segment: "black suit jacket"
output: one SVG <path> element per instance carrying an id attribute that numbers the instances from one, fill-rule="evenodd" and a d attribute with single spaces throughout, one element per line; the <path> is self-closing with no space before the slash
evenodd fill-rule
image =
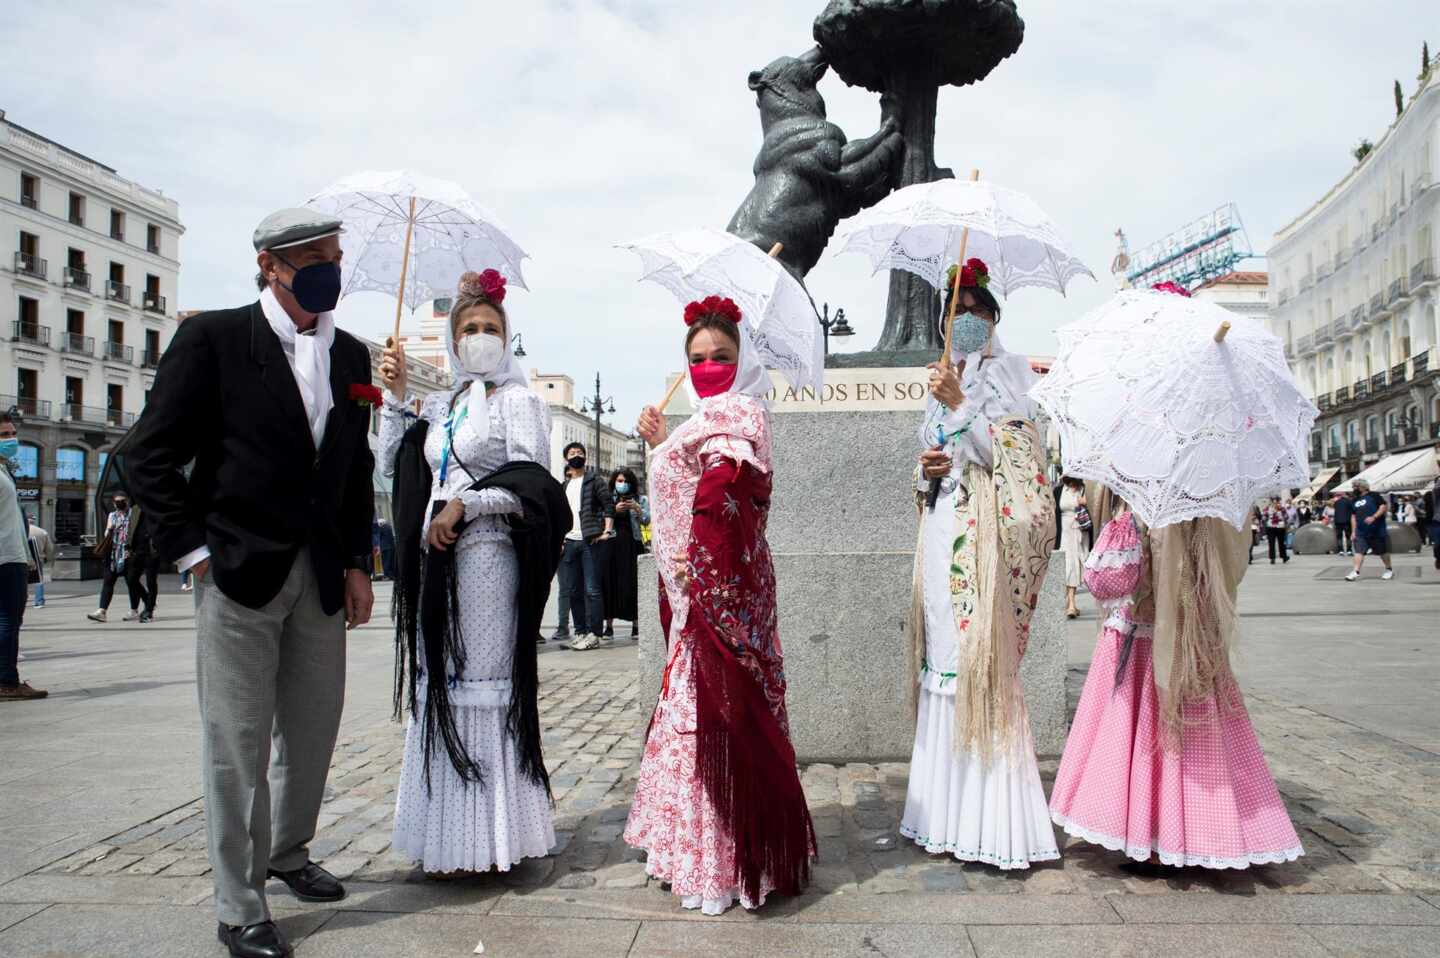
<path id="1" fill-rule="evenodd" d="M 279 341 L 258 304 L 199 314 L 183 322 L 162 358 L 145 409 L 128 444 L 131 492 L 148 516 L 162 559 L 173 562 L 203 545 L 209 546 L 212 579 L 225 595 L 250 608 L 260 608 L 279 594 L 299 548 L 308 545 L 324 611 L 331 615 L 344 605 L 344 569 L 353 562 L 369 562 L 373 516 L 373 455 L 368 444 L 369 408 L 348 397 L 350 385 L 371 383 L 369 352 L 360 341 L 337 328 L 330 354 L 333 404 L 317 451 L 297 383 Z M 194 460 L 188 480 L 181 470 Z"/>

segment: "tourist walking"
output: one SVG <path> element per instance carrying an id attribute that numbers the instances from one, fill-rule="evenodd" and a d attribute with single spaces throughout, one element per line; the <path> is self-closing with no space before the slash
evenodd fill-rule
<path id="1" fill-rule="evenodd" d="M 1287 544 L 1287 536 L 1290 526 L 1289 517 L 1280 497 L 1275 496 L 1262 512 L 1264 529 L 1268 544 L 1270 565 L 1276 563 L 1277 553 L 1284 564 L 1289 562 L 1289 554 Z"/>
<path id="2" fill-rule="evenodd" d="M 1357 581 L 1366 556 L 1372 554 L 1380 556 L 1385 570 L 1380 577 L 1385 581 L 1395 578 L 1391 559 L 1386 516 L 1389 508 L 1383 496 L 1372 492 L 1366 480 L 1356 480 L 1353 484 L 1357 496 L 1353 502 L 1351 520 L 1354 563 L 1352 571 L 1345 577 L 1347 581 Z"/>
<path id="3" fill-rule="evenodd" d="M 1075 619 L 1079 614 L 1076 602 L 1077 592 L 1082 583 L 1082 573 L 1088 550 L 1085 534 L 1092 524 L 1086 506 L 1084 481 L 1067 475 L 1062 480 L 1057 502 L 1060 530 L 1060 547 L 1065 556 L 1066 618 Z"/>
<path id="4" fill-rule="evenodd" d="M 574 638 L 568 647 L 578 651 L 592 650 L 599 645 L 603 629 L 604 607 L 598 544 L 613 533 L 614 513 L 607 482 L 600 474 L 587 468 L 587 454 L 583 443 L 572 442 L 563 451 L 566 463 L 563 487 L 572 512 L 572 524 L 565 540 L 559 568 L 558 625 L 551 639 L 557 641 L 567 639 L 570 615 L 574 620 Z"/>
<path id="5" fill-rule="evenodd" d="M 643 541 L 643 528 L 650 523 L 649 501 L 639 490 L 639 484 L 633 471 L 623 467 L 611 475 L 609 485 L 615 516 L 613 535 L 601 542 L 601 576 L 605 621 L 604 638 L 614 637 L 614 622 L 617 618 L 631 623 L 631 638 L 638 637 L 638 556 L 646 551 Z"/>
<path id="6" fill-rule="evenodd" d="M 1068 834 L 1142 862 L 1154 859 L 1167 866 L 1225 869 L 1294 860 L 1304 852 L 1269 770 L 1229 662 L 1236 627 L 1235 590 L 1244 574 L 1245 533 L 1221 519 L 1203 518 L 1147 531 L 1121 503 L 1115 518 L 1104 527 L 1086 569 L 1087 587 L 1106 612 L 1051 795 L 1051 816 Z"/>
<path id="7" fill-rule="evenodd" d="M 12 413 L 0 409 L 0 701 L 19 701 L 45 698 L 48 693 L 21 681 L 18 672 L 19 636 L 27 599 L 27 572 L 30 548 L 13 472 L 19 452 L 18 432 Z"/>
<path id="8" fill-rule="evenodd" d="M 108 620 L 108 609 L 113 597 L 117 581 L 124 580 L 131 608 L 125 617 L 125 621 L 139 620 L 141 613 L 141 607 L 144 597 L 139 578 L 133 578 L 127 574 L 131 553 L 130 535 L 132 512 L 127 494 L 121 492 L 114 495 L 103 535 L 93 552 L 103 561 L 103 575 L 98 608 L 85 616 L 92 621 L 103 623 Z"/>
<path id="9" fill-rule="evenodd" d="M 788 731 L 785 675 L 778 632 L 774 570 L 765 536 L 772 482 L 771 424 L 764 396 L 772 385 L 738 309 L 731 300 L 713 297 L 685 308 L 688 387 L 697 411 L 672 433 L 655 407 L 645 407 L 636 429 L 653 449 L 651 474 L 653 544 L 661 579 L 660 616 L 669 653 L 660 697 L 649 727 L 624 840 L 646 852 L 646 873 L 669 885 L 684 907 L 718 915 L 738 900 L 746 909 L 760 908 L 769 893 L 798 894 L 807 883 L 816 842 Z"/>
<path id="10" fill-rule="evenodd" d="M 1001 309 L 984 285 L 983 267 L 966 266 L 960 280 L 958 309 L 948 364 L 933 364 L 917 481 L 922 540 L 915 561 L 915 603 L 910 616 L 910 680 L 917 693 L 916 731 L 900 833 L 928 851 L 1011 870 L 1060 856 L 1049 819 L 1018 671 L 1026 645 L 1030 620 L 1055 540 L 1054 497 L 1044 477 L 1045 447 L 1034 425 L 1033 403 L 1026 394 L 1037 378 L 1025 356 L 1005 351 L 995 332 Z"/>
<path id="11" fill-rule="evenodd" d="M 1333 500 L 1333 522 L 1336 533 L 1337 547 L 1337 554 L 1344 556 L 1354 555 L 1353 532 L 1353 501 L 1348 494 L 1338 493 Z"/>
<path id="12" fill-rule="evenodd" d="M 34 596 L 33 604 L 35 608 L 45 607 L 45 587 L 51 576 L 51 566 L 55 557 L 55 550 L 52 539 L 46 530 L 34 522 L 27 522 L 27 533 L 35 569 Z"/>
<path id="13" fill-rule="evenodd" d="M 1436 570 L 1440 570 L 1440 479 L 1438 479 L 1421 495 L 1417 511 L 1420 528 L 1425 532 L 1433 549 Z"/>
<path id="14" fill-rule="evenodd" d="M 540 743 L 536 638 L 570 516 L 561 487 L 550 474 L 550 416 L 544 400 L 533 392 L 509 344 L 514 336 L 504 306 L 506 283 L 495 270 L 462 275 L 451 311 L 447 352 L 454 388 L 426 396 L 415 420 L 402 345 L 387 343 L 380 373 L 386 386 L 379 442 L 381 468 L 394 476 L 397 562 L 397 710 L 409 712 L 395 808 L 392 850 L 432 875 L 446 877 L 507 870 L 525 858 L 546 856 L 555 843 L 552 802 Z"/>
<path id="15" fill-rule="evenodd" d="M 153 523 L 141 507 L 133 505 L 129 519 L 128 546 L 129 556 L 126 562 L 125 574 L 127 589 L 133 596 L 138 592 L 142 605 L 138 619 L 139 623 L 148 623 L 152 621 L 158 599 L 158 573 L 160 561 L 158 550 L 153 537 Z"/>
<path id="16" fill-rule="evenodd" d="M 331 902 L 345 897 L 342 884 L 308 858 L 343 707 L 347 631 L 369 620 L 373 596 L 368 574 L 373 503 L 373 458 L 368 442 L 371 405 L 380 395 L 370 384 L 370 356 L 363 343 L 335 326 L 333 311 L 340 293 L 340 222 L 307 209 L 285 209 L 266 217 L 253 233 L 260 299 L 251 305 L 194 315 L 181 324 L 161 359 L 147 404 L 127 446 L 131 491 L 153 525 L 162 560 L 193 572 L 204 813 L 220 940 L 235 957 L 276 958 L 290 954 L 290 946 L 273 922 L 264 891 L 267 877 L 280 878 L 301 900 Z"/>

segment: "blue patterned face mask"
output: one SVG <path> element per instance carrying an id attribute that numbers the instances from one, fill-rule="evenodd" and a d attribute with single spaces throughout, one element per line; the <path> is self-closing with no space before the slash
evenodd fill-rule
<path id="1" fill-rule="evenodd" d="M 966 312 L 956 315 L 952 331 L 952 345 L 957 352 L 964 354 L 976 352 L 983 348 L 990 339 L 992 328 L 990 323 L 973 313 Z"/>

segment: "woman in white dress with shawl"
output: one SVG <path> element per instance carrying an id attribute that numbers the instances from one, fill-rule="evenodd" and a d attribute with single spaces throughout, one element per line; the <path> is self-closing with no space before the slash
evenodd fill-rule
<path id="1" fill-rule="evenodd" d="M 984 287 L 989 278 L 983 263 L 972 258 L 963 269 L 949 366 L 933 366 L 917 481 L 922 527 L 911 619 L 911 672 L 917 692 L 917 727 L 901 833 L 929 851 L 1012 870 L 1059 857 L 1040 777 L 1017 671 L 1028 637 L 1029 622 L 1054 542 L 1054 497 L 1043 471 L 1043 445 L 1033 423 L 1034 409 L 1026 394 L 1036 378 L 1026 357 L 1006 352 L 994 331 L 1000 307 Z"/>

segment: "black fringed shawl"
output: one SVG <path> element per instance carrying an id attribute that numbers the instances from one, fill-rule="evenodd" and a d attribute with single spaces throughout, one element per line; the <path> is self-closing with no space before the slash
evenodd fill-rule
<path id="1" fill-rule="evenodd" d="M 454 548 L 431 551 L 420 542 L 433 478 L 423 451 L 429 424 L 422 419 L 405 432 L 396 458 L 393 491 L 397 568 L 392 614 L 396 622 L 395 715 L 407 708 L 412 718 L 419 719 L 417 688 L 420 670 L 426 672 L 425 722 L 426 778 L 440 742 L 461 778 L 484 785 L 483 772 L 464 748 L 449 700 L 448 673 L 463 674 L 465 655 L 460 631 Z M 542 753 L 538 708 L 537 634 L 572 516 L 562 486 L 537 462 L 517 461 L 503 465 L 469 487 L 476 491 L 491 488 L 505 489 L 521 499 L 523 514 L 507 516 L 518 563 L 517 622 L 507 729 L 516 740 L 522 772 L 549 791 L 549 780 Z M 463 520 L 454 531 L 461 533 L 467 524 Z"/>

